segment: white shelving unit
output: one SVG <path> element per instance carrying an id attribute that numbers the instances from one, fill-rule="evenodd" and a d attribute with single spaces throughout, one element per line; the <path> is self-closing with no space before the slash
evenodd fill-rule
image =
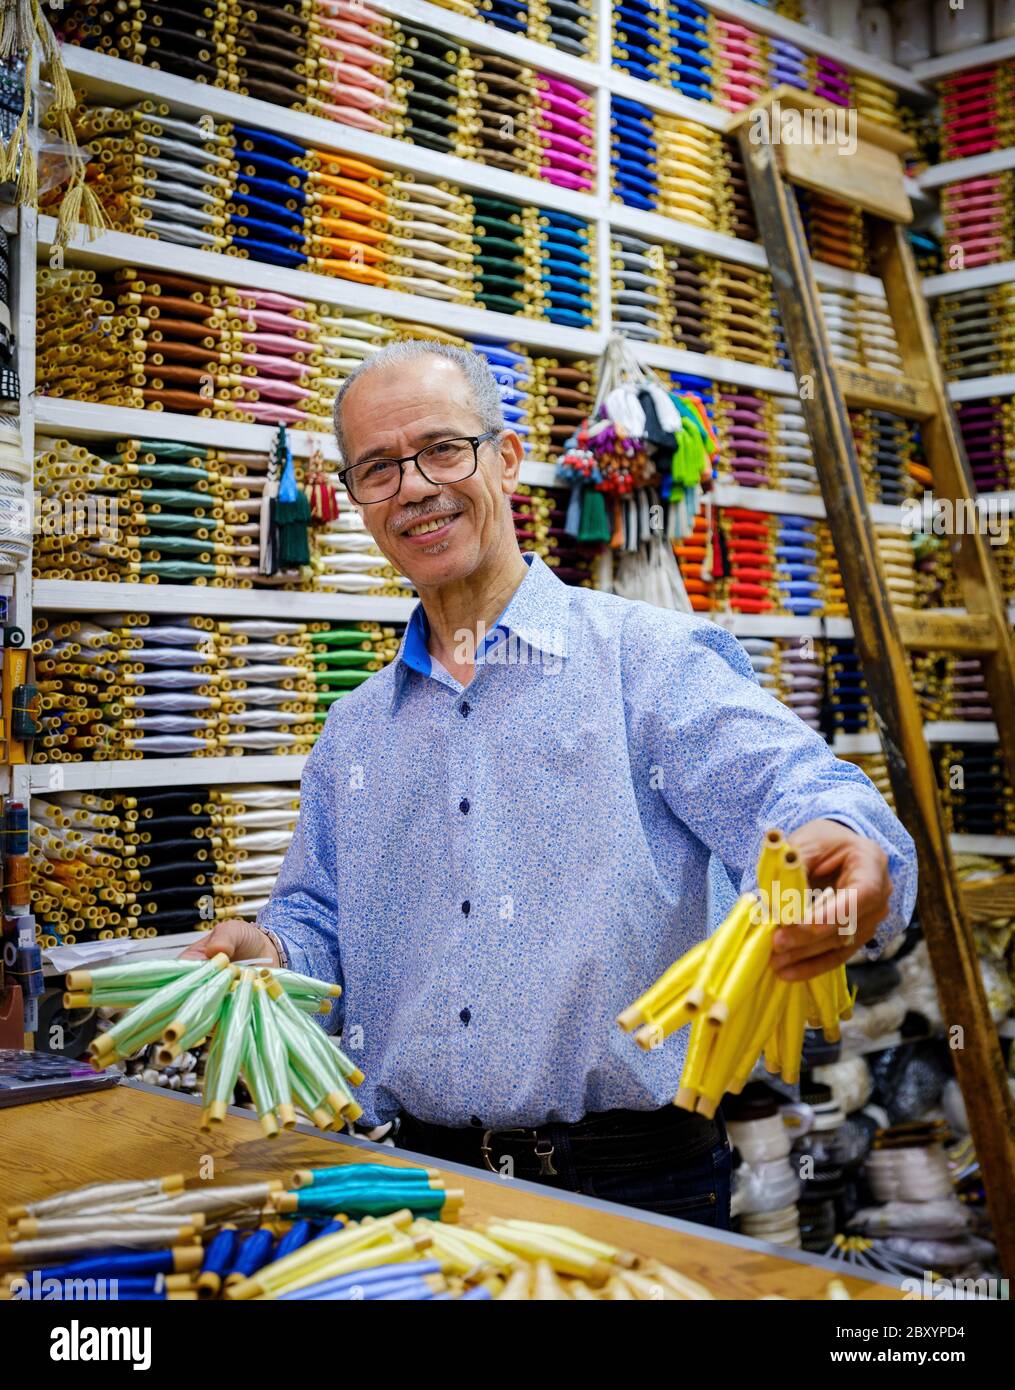
<path id="1" fill-rule="evenodd" d="M 993 397 L 1006 398 L 1015 395 L 1015 374 L 1011 373 L 997 376 L 980 378 L 950 383 L 949 388 L 949 397 L 956 403 Z"/>
<path id="2" fill-rule="evenodd" d="M 495 180 L 498 195 L 594 219 L 602 203 L 599 197 L 563 189 L 541 180 L 494 169 L 470 161 L 296 111 L 184 77 L 78 47 L 66 46 L 63 51 L 67 70 L 75 84 L 95 98 L 122 104 L 145 97 L 168 103 L 180 113 L 194 118 L 207 113 L 221 120 L 273 129 L 282 117 L 287 137 L 315 147 L 338 147 L 351 156 L 388 168 L 398 168 L 438 179 L 447 179 L 467 188 L 490 192 Z M 453 17 L 450 12 L 439 11 L 442 24 Z M 504 51 L 498 39 L 494 48 Z"/>
<path id="3" fill-rule="evenodd" d="M 400 169 L 435 178 L 450 179 L 463 187 L 561 211 L 632 233 L 755 267 L 768 265 L 762 246 L 676 220 L 633 208 L 611 199 L 608 186 L 611 153 L 609 121 L 600 122 L 597 143 L 597 168 L 600 186 L 595 194 L 560 189 L 549 183 L 428 150 L 408 142 L 363 132 L 319 117 L 285 111 L 286 135 L 313 145 L 334 148 L 389 169 Z M 89 50 L 69 46 L 64 52 L 69 73 L 93 98 L 123 103 L 140 94 L 137 69 L 144 72 L 144 94 L 167 102 L 182 114 L 196 117 L 203 113 L 248 125 L 268 127 L 278 118 L 278 108 L 265 102 Z M 685 98 L 654 84 L 645 83 L 617 70 L 581 63 L 598 77 L 589 85 L 601 92 L 628 96 L 662 112 L 679 115 L 724 133 L 733 118 L 719 107 Z M 878 279 L 816 262 L 818 283 L 880 296 L 884 292 Z M 458 18 L 458 24 L 489 31 L 493 27 Z M 281 271 L 306 283 L 306 272 Z M 369 298 L 377 291 L 349 284 Z M 498 40 L 512 38 L 497 31 L 499 51 L 510 52 Z M 320 289 L 309 292 L 325 300 L 328 296 Z M 488 48 L 493 42 L 488 31 L 482 40 Z M 417 0 L 416 9 L 435 10 Z M 334 285 L 334 277 L 313 277 Z M 395 316 L 407 317 L 407 313 L 390 309 Z"/>
<path id="4" fill-rule="evenodd" d="M 82 228 L 73 238 L 70 251 L 76 262 L 105 271 L 127 265 L 244 287 L 268 289 L 354 311 L 383 313 L 401 321 L 422 323 L 473 338 L 493 338 L 547 351 L 599 357 L 604 349 L 609 331 L 575 329 L 521 316 L 506 315 L 467 305 L 451 304 L 390 290 L 370 288 L 336 278 L 272 266 L 249 260 L 114 231 L 89 238 Z M 729 383 L 780 394 L 793 394 L 795 385 L 789 372 L 651 344 L 636 344 L 636 355 L 648 365 L 706 376 Z M 40 396 L 42 423 L 54 422 L 61 412 L 80 412 L 82 427 L 98 438 L 104 413 L 121 408 L 94 406 L 86 417 L 82 403 Z M 268 438 L 271 428 L 206 419 L 214 435 L 202 433 L 201 417 L 187 416 L 188 442 L 214 443 L 225 439 L 227 430 L 259 431 L 245 436 L 251 440 Z M 40 218 L 39 250 L 46 255 L 55 234 L 55 218 Z M 144 424 L 144 418 L 157 422 L 170 418 L 165 412 L 133 411 L 136 433 Z M 294 436 L 305 449 L 313 440 L 297 431 Z M 338 458 L 333 444 L 328 445 L 332 458 Z M 150 423 L 144 432 L 151 437 L 154 428 Z"/>
<path id="5" fill-rule="evenodd" d="M 955 853 L 976 854 L 1005 857 L 1015 855 L 1015 836 L 965 835 L 952 834 L 950 838 L 951 847 Z"/>
<path id="6" fill-rule="evenodd" d="M 416 604 L 416 599 L 256 589 L 234 589 L 192 585 L 115 583 L 91 581 L 40 580 L 35 583 L 35 606 L 38 611 L 101 614 L 140 612 L 151 614 L 211 615 L 223 618 L 259 616 L 266 619 L 302 622 L 326 620 L 338 623 L 372 621 L 384 624 L 405 623 Z"/>
<path id="7" fill-rule="evenodd" d="M 125 265 L 179 274 L 244 288 L 273 291 L 363 312 L 379 312 L 403 321 L 421 323 L 466 336 L 492 337 L 547 349 L 579 354 L 592 352 L 602 336 L 546 322 L 364 285 L 333 277 L 306 272 L 120 232 L 106 232 L 91 238 L 79 227 L 68 249 L 77 264 L 110 271 Z M 39 249 L 48 252 L 56 232 L 55 218 L 39 218 Z"/>
<path id="8" fill-rule="evenodd" d="M 39 436 L 54 437 L 68 434 L 87 443 L 115 439 L 162 439 L 217 448 L 268 452 L 276 432 L 274 427 L 167 412 L 156 412 L 41 396 L 36 398 L 36 431 Z M 341 461 L 334 435 L 301 431 L 288 431 L 288 438 L 294 455 L 308 457 L 316 446 L 326 461 L 338 466 Z M 535 486 L 555 485 L 555 466 L 527 461 L 523 466 L 521 482 Z"/>
<path id="9" fill-rule="evenodd" d="M 841 618 L 804 617 L 789 615 L 755 615 L 730 612 L 715 612 L 708 615 L 710 621 L 741 638 L 752 637 L 775 638 L 813 638 L 842 639 L 853 637 L 853 628 L 850 620 Z"/>
<path id="10" fill-rule="evenodd" d="M 948 185 L 1015 168 L 1015 146 L 971 157 L 943 162 L 920 173 L 917 182 L 923 194 L 934 195 Z M 1007 39 L 916 64 L 912 77 L 929 85 L 950 75 L 1015 57 L 1015 39 Z M 943 295 L 986 288 L 1015 281 L 1015 262 L 1010 261 L 930 276 L 923 280 L 924 294 L 932 302 Z M 948 388 L 950 399 L 956 403 L 992 398 L 1007 399 L 1015 392 L 1015 373 L 950 382 Z M 993 723 L 928 722 L 928 737 L 936 742 L 997 743 L 997 728 Z M 1015 836 L 950 835 L 952 852 L 1004 857 L 1015 856 Z M 1013 493 L 987 494 L 991 501 L 1011 505 Z M 1009 622 L 1015 622 L 1015 605 L 1009 605 Z"/>
<path id="11" fill-rule="evenodd" d="M 112 439 L 163 439 L 215 448 L 269 452 L 276 432 L 275 427 L 208 418 L 194 415 L 126 408 L 40 395 L 36 400 L 36 431 L 45 436 L 70 435 L 86 443 Z M 338 465 L 340 458 L 333 436 L 294 430 L 287 433 L 294 454 L 305 458 L 318 446 L 327 462 Z"/>
<path id="12" fill-rule="evenodd" d="M 713 13 L 779 39 L 783 39 L 813 53 L 826 56 L 849 67 L 860 70 L 917 99 L 926 100 L 929 93 L 918 75 L 759 6 L 742 0 L 707 0 L 706 7 Z M 547 47 L 476 20 L 466 18 L 422 0 L 378 0 L 375 8 L 448 33 L 471 46 L 496 48 L 502 53 L 546 71 L 554 71 L 577 82 L 596 85 L 588 70 L 600 66 Z M 651 104 L 644 90 L 656 90 L 653 85 L 630 78 L 640 90 L 632 98 Z M 599 50 L 602 55 L 607 50 L 609 29 L 599 23 Z M 696 109 L 705 103 L 690 102 Z M 611 90 L 620 90 L 611 80 Z"/>
<path id="13" fill-rule="evenodd" d="M 31 768 L 30 791 L 43 796 L 65 790 L 85 789 L 99 792 L 147 786 L 241 784 L 299 780 L 307 758 L 300 755 L 249 755 L 240 757 L 227 756 L 141 759 L 35 765 Z M 994 725 L 929 723 L 926 727 L 928 742 L 997 742 Z M 840 756 L 880 753 L 881 741 L 875 732 L 856 734 L 838 734 L 833 741 L 833 751 Z M 764 635 L 777 635 L 769 624 L 764 630 Z M 773 619 L 776 624 L 787 624 L 792 619 Z M 749 635 L 737 626 L 738 635 Z"/>
<path id="14" fill-rule="evenodd" d="M 175 757 L 153 757 L 119 761 L 113 760 L 35 765 L 30 768 L 30 792 L 43 795 L 68 790 L 84 789 L 99 792 L 121 789 L 183 785 L 250 784 L 299 780 L 307 757 L 299 755 L 247 755 L 243 756 Z"/>
<path id="15" fill-rule="evenodd" d="M 954 271 L 926 278 L 924 282 L 924 291 L 927 298 L 932 299 L 942 295 L 962 292 L 967 290 L 990 287 L 1015 281 L 1015 260 L 958 271 Z M 1011 152 L 1015 155 L 1015 146 Z"/>
<path id="16" fill-rule="evenodd" d="M 911 76 L 917 83 L 924 84 L 936 82 L 941 79 L 974 68 L 1004 61 L 1015 56 L 1015 38 L 1009 37 L 955 53 L 939 56 L 914 65 Z"/>
<path id="17" fill-rule="evenodd" d="M 924 726 L 924 732 L 928 743 L 935 744 L 959 742 L 997 743 L 997 729 L 993 723 L 946 721 L 928 721 Z M 839 754 L 870 754 L 880 752 L 882 747 L 880 737 L 874 731 L 855 734 L 837 734 L 833 744 L 834 751 Z"/>
<path id="18" fill-rule="evenodd" d="M 686 117 L 724 133 L 734 118 L 719 106 L 698 102 L 610 67 L 609 0 L 599 0 L 599 58 L 581 59 L 419 0 L 376 0 L 380 9 L 443 32 L 480 50 L 489 48 L 597 93 L 597 191 L 585 195 L 294 111 L 284 111 L 285 133 L 313 145 L 336 148 L 364 160 L 587 218 L 597 228 L 600 287 L 609 278 L 611 229 L 762 269 L 768 261 L 762 246 L 625 206 L 610 197 L 610 92 L 663 112 Z M 602 353 L 612 324 L 609 295 L 600 294 L 600 328 L 590 332 L 401 293 L 112 231 L 92 240 L 78 233 L 68 254 L 75 263 L 110 269 L 129 264 L 243 286 L 273 289 L 356 311 L 369 310 L 471 336 L 492 337 L 538 349 L 594 357 Z M 415 601 L 186 585 L 135 585 L 43 580 L 34 589 L 40 610 L 100 614 L 126 611 L 277 616 L 303 619 L 404 621 Z M 95 99 L 119 104 L 142 96 L 166 102 L 178 113 L 277 128 L 281 111 L 270 103 L 69 45 L 63 53 L 72 81 Z M 164 438 L 219 447 L 266 450 L 275 432 L 271 427 L 142 410 L 129 410 L 41 396 L 34 403 L 36 431 L 96 442 L 113 438 Z M 62 777 L 64 787 L 167 785 L 184 776 L 198 782 L 285 780 L 298 777 L 304 759 L 292 757 L 148 758 L 120 763 L 48 764 L 25 771 L 21 780 L 35 791 L 52 790 L 51 778 Z M 716 0 L 708 6 L 715 13 L 878 77 L 914 100 L 928 98 L 926 80 L 743 0 Z M 637 345 L 638 356 L 647 366 L 777 394 L 794 394 L 792 374 L 661 346 Z M 849 620 L 715 614 L 716 620 L 740 635 L 849 637 L 853 630 Z M 725 484 L 714 490 L 718 505 L 817 517 L 825 515 L 821 498 Z M 881 281 L 818 263 L 815 272 L 820 285 L 881 296 Z M 319 446 L 328 462 L 340 461 L 331 436 L 291 430 L 290 443 L 300 456 Z M 521 478 L 527 483 L 552 486 L 555 472 L 550 465 L 526 464 Z M 45 256 L 56 228 L 52 218 L 40 218 L 36 241 Z M 874 508 L 873 520 L 899 525 L 900 508 Z M 969 382 L 952 387 L 955 399 L 968 398 Z M 914 194 L 937 185 L 924 176 Z M 22 276 L 27 295 L 31 267 Z"/>
<path id="19" fill-rule="evenodd" d="M 714 499 L 719 506 L 741 508 L 779 514 L 804 516 L 821 519 L 827 514 L 821 496 L 781 492 L 766 488 L 755 488 L 720 482 L 714 487 Z M 901 528 L 903 521 L 902 507 L 874 504 L 868 508 L 874 524 L 894 525 Z"/>
<path id="20" fill-rule="evenodd" d="M 1015 168 L 1015 148 L 1008 148 L 939 164 L 918 175 L 917 184 L 925 194 L 945 185 Z"/>

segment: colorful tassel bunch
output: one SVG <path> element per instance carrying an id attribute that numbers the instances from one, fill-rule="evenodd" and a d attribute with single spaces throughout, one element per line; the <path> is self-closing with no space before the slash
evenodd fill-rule
<path id="1" fill-rule="evenodd" d="M 600 365 L 597 394 L 589 414 L 566 443 L 558 464 L 558 481 L 570 484 L 579 483 L 612 497 L 625 497 L 638 488 L 658 482 L 667 501 L 674 493 L 684 498 L 689 517 L 696 512 L 699 486 L 711 477 L 711 463 L 719 445 L 705 406 L 696 395 L 669 390 L 654 373 L 642 367 L 624 337 L 611 337 Z"/>
<path id="2" fill-rule="evenodd" d="M 240 968 L 221 953 L 206 961 L 179 960 L 130 963 L 68 974 L 64 1003 L 67 1008 L 127 1008 L 126 1015 L 92 1042 L 88 1051 L 93 1065 L 100 1070 L 158 1040 L 162 1041 L 156 1060 L 164 1065 L 211 1037 L 204 1083 L 203 1129 L 224 1119 L 238 1079 L 241 1074 L 251 1094 L 266 1137 L 295 1125 L 297 1104 L 319 1128 L 340 1128 L 363 1113 L 348 1089 L 363 1082 L 363 1073 L 306 1015 L 326 1011 L 341 988 L 290 971 Z"/>
<path id="3" fill-rule="evenodd" d="M 656 1047 L 675 1030 L 690 1022 L 691 1032 L 676 1105 L 711 1117 L 726 1091 L 736 1094 L 743 1088 L 763 1050 L 766 1069 L 791 1084 L 798 1083 L 805 1028 L 821 1028 L 827 1041 L 839 1039 L 839 1020 L 851 1017 L 852 1003 L 843 966 L 807 981 L 790 983 L 776 977 L 770 968 L 774 933 L 779 926 L 805 924 L 809 915 L 809 894 L 806 873 L 799 855 L 776 829 L 766 834 L 757 869 L 758 892 L 743 894 L 715 933 L 683 956 L 617 1019 L 645 1050 Z"/>

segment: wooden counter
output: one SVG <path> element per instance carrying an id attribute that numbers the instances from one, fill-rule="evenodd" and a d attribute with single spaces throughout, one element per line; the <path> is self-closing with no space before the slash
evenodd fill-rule
<path id="1" fill-rule="evenodd" d="M 900 1299 L 899 1283 L 885 1275 L 877 1282 L 847 1274 L 843 1266 L 803 1252 L 786 1252 L 728 1232 L 708 1233 L 702 1227 L 568 1193 L 553 1192 L 529 1182 L 501 1177 L 346 1136 L 323 1135 L 306 1125 L 267 1141 L 251 1113 L 236 1109 L 211 1133 L 199 1131 L 199 1103 L 192 1098 L 134 1082 L 101 1093 L 9 1108 L 0 1112 L 0 1209 L 98 1180 L 141 1179 L 181 1171 L 189 1184 L 204 1176 L 223 1183 L 286 1176 L 292 1169 L 350 1162 L 424 1163 L 442 1169 L 448 1186 L 465 1189 L 464 1220 L 477 1216 L 509 1216 L 563 1224 L 641 1254 L 655 1256 L 710 1287 L 720 1297 L 752 1299 L 770 1293 L 793 1299 L 821 1299 L 830 1277 L 841 1277 L 855 1299 Z M 209 1155 L 214 1160 L 214 1175 L 207 1172 Z"/>

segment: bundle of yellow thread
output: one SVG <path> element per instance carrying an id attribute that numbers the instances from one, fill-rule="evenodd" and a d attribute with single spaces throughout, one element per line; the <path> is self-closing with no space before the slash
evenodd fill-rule
<path id="1" fill-rule="evenodd" d="M 805 1027 L 821 1028 L 827 1041 L 839 1039 L 839 1021 L 851 1015 L 852 1003 L 843 966 L 806 981 L 790 983 L 778 978 L 769 966 L 777 927 L 805 923 L 809 915 L 808 883 L 801 857 L 778 830 L 767 831 L 757 868 L 758 893 L 743 894 L 715 933 L 683 956 L 617 1019 L 645 1050 L 656 1047 L 675 1030 L 690 1022 L 689 1044 L 676 1105 L 711 1117 L 725 1092 L 739 1093 L 763 1050 L 767 1071 L 780 1074 L 789 1085 L 798 1083 Z"/>

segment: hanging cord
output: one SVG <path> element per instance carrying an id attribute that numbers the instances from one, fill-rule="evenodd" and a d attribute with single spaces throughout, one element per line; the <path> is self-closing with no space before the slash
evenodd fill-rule
<path id="1" fill-rule="evenodd" d="M 262 491 L 259 519 L 259 572 L 263 575 L 273 575 L 277 569 L 272 522 L 272 500 L 277 494 L 286 448 L 285 427 L 281 424 L 277 430 L 269 459 L 266 481 Z"/>
<path id="2" fill-rule="evenodd" d="M 70 179 L 60 207 L 54 244 L 64 247 L 80 222 L 93 232 L 108 227 L 106 216 L 85 178 L 89 156 L 79 148 L 71 120 L 77 101 L 55 35 L 40 0 L 6 0 L 0 32 L 0 62 L 15 66 L 20 58 L 22 69 L 22 109 L 16 125 L 0 157 L 0 182 L 16 182 L 16 203 L 37 209 L 39 198 L 39 165 L 36 135 L 32 128 L 33 93 L 31 80 L 38 66 L 47 66 L 53 94 L 46 118 L 65 146 L 65 155 L 71 167 Z"/>

